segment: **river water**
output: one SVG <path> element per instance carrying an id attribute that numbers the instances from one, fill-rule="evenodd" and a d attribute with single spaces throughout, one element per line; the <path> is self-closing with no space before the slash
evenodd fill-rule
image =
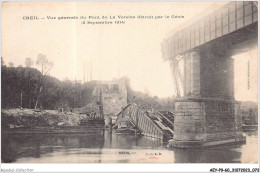
<path id="1" fill-rule="evenodd" d="M 106 129 L 104 136 L 98 135 L 38 135 L 2 135 L 2 162 L 7 163 L 141 163 L 222 163 L 258 163 L 258 134 L 256 131 L 244 132 L 244 136 L 246 136 L 246 144 L 229 145 L 203 149 L 193 149 L 185 150 L 177 149 L 169 150 L 166 145 L 168 145 L 159 140 L 143 136 L 137 137 L 133 135 L 118 135 Z"/>

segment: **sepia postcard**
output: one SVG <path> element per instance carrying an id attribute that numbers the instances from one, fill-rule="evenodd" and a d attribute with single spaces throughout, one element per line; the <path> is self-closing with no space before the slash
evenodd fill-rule
<path id="1" fill-rule="evenodd" d="M 185 164 L 196 163 L 192 165 L 209 164 L 203 171 L 214 172 L 259 172 L 258 137 L 258 1 L 222 1 L 218 2 L 170 1 L 161 2 L 157 1 L 109 1 L 99 2 L 77 1 L 4 1 L 1 5 L 1 153 L 2 172 L 40 172 L 52 168 L 42 165 L 40 170 L 36 168 L 23 167 L 23 164 L 51 164 L 65 164 L 63 168 L 55 171 L 65 171 L 67 163 L 79 164 L 83 165 L 96 163 L 100 164 L 106 163 L 134 165 L 139 162 L 145 165 L 174 165 L 183 162 L 182 169 L 192 171 L 193 167 L 185 167 Z M 233 165 L 220 166 L 224 163 Z"/>

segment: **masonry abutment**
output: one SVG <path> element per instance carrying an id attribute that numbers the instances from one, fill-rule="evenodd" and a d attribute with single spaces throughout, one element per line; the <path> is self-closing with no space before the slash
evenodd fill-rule
<path id="1" fill-rule="evenodd" d="M 175 102 L 175 106 L 174 135 L 173 140 L 169 141 L 171 146 L 184 148 L 220 144 L 228 142 L 243 140 L 242 131 L 242 122 L 239 103 L 234 100 L 234 64 L 233 60 L 229 54 L 224 52 L 216 52 L 213 47 L 210 49 L 192 50 L 184 55 L 184 98 Z"/>

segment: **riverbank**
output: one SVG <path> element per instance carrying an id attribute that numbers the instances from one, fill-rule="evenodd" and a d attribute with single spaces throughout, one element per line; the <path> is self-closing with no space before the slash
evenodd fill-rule
<path id="1" fill-rule="evenodd" d="M 21 128 L 29 128 L 50 127 L 65 127 L 78 126 L 80 122 L 80 120 L 88 118 L 87 117 L 87 115 L 83 114 L 79 114 L 71 112 L 60 112 L 53 110 L 46 110 L 36 111 L 32 109 L 2 109 L 1 112 L 1 122 L 2 128 L 3 130 L 7 130 Z"/>

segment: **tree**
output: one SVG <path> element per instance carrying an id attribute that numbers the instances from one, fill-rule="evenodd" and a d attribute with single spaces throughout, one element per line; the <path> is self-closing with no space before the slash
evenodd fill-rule
<path id="1" fill-rule="evenodd" d="M 2 101 L 1 102 L 2 108 L 15 108 L 19 107 L 30 108 L 35 106 L 35 104 L 38 94 L 38 89 L 36 93 L 36 87 L 40 86 L 39 81 L 40 83 L 40 76 L 42 75 L 40 71 L 36 69 L 32 68 L 24 67 L 12 67 L 2 66 L 1 69 L 1 79 L 2 85 L 1 89 L 2 97 Z M 59 82 L 55 82 L 58 80 L 49 80 L 47 78 L 45 83 L 52 83 L 47 86 L 44 87 L 48 89 L 48 95 L 44 96 L 46 98 L 50 98 L 48 99 L 44 99 L 45 102 L 43 106 L 47 108 L 52 108 L 52 105 L 55 105 L 56 101 L 54 100 L 57 99 L 55 96 L 56 89 Z"/>
<path id="2" fill-rule="evenodd" d="M 5 64 L 2 56 L 1 58 L 1 66 L 5 66 Z"/>
<path id="3" fill-rule="evenodd" d="M 44 85 L 44 79 L 48 73 L 52 68 L 53 66 L 53 62 L 49 61 L 46 57 L 46 55 L 40 54 L 39 54 L 37 58 L 36 64 L 39 66 L 40 66 L 41 72 L 42 76 L 41 74 L 39 81 L 40 79 L 39 85 L 36 89 L 36 92 L 38 89 L 38 94 L 35 105 L 35 109 L 37 109 L 37 108 L 41 95 Z"/>
<path id="4" fill-rule="evenodd" d="M 48 74 L 47 73 L 51 70 L 53 66 L 53 62 L 49 61 L 46 57 L 46 55 L 40 54 L 39 54 L 37 58 L 36 64 L 40 66 L 42 75 L 44 76 Z"/>
<path id="5" fill-rule="evenodd" d="M 29 99 L 28 104 L 29 110 L 31 107 L 32 93 L 31 78 L 31 72 L 30 68 L 31 68 L 34 62 L 33 62 L 31 58 L 27 57 L 25 60 L 25 66 L 27 67 L 28 73 L 28 80 L 27 78 L 28 84 L 27 83 L 28 87 L 28 94 L 29 92 L 28 96 L 29 94 L 28 99 Z"/>
<path id="6" fill-rule="evenodd" d="M 33 62 L 31 58 L 27 57 L 25 61 L 25 66 L 31 68 L 33 64 Z"/>
<path id="7" fill-rule="evenodd" d="M 8 63 L 9 67 L 14 67 L 14 63 L 12 62 L 10 62 Z"/>

